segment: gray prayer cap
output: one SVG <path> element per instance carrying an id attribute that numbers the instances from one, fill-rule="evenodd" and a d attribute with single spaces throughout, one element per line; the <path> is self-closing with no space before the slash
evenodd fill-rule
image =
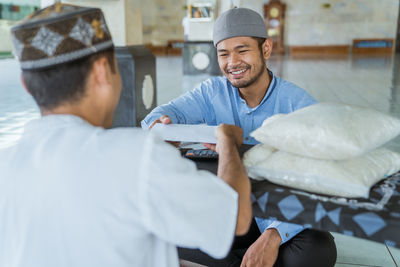
<path id="1" fill-rule="evenodd" d="M 215 48 L 220 41 L 234 37 L 245 36 L 251 37 L 255 37 L 268 38 L 267 29 L 264 20 L 261 15 L 254 11 L 250 9 L 246 8 L 233 8 L 221 14 L 217 19 L 214 24 L 213 33 L 213 41 Z"/>

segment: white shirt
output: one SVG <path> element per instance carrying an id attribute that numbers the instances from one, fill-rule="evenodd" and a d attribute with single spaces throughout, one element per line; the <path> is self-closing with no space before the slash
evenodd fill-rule
<path id="1" fill-rule="evenodd" d="M 220 179 L 209 172 L 196 170 L 195 164 L 181 157 L 176 149 L 150 134 L 139 129 L 125 128 L 109 130 L 93 126 L 78 117 L 67 115 L 50 115 L 30 123 L 26 126 L 24 135 L 16 146 L 0 152 L 0 267 L 61 267 L 65 266 L 86 267 L 179 266 L 176 246 L 199 248 L 214 257 L 221 258 L 227 254 L 233 241 L 238 205 L 238 194 Z"/>

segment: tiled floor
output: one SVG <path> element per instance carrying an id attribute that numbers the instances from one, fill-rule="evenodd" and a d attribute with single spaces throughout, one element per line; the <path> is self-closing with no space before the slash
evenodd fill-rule
<path id="1" fill-rule="evenodd" d="M 32 98 L 24 90 L 20 82 L 20 73 L 18 63 L 12 59 L 2 59 L 0 62 L 0 72 L 1 76 L 0 83 L 0 149 L 8 146 L 16 142 L 19 138 L 22 132 L 24 124 L 31 119 L 39 117 L 39 112 Z"/>
<path id="2" fill-rule="evenodd" d="M 377 109 L 400 118 L 400 55 L 384 57 L 333 58 L 329 59 L 320 57 L 308 58 L 302 58 L 274 57 L 268 62 L 268 66 L 278 75 L 304 88 L 319 101 L 334 101 L 365 106 Z M 21 134 L 22 126 L 28 121 L 39 116 L 38 111 L 32 100 L 24 91 L 19 81 L 19 72 L 17 63 L 13 60 L 0 60 L 0 149 L 15 142 Z M 337 267 L 367 266 L 378 266 L 385 267 L 396 266 L 400 261 L 400 250 L 390 248 L 391 255 L 385 245 L 346 236 L 339 234 L 334 234 L 338 249 L 338 258 Z M 210 77 L 206 74 L 193 76 L 182 76 L 182 57 L 157 57 L 157 90 L 158 104 L 165 103 L 192 88 L 203 80 Z M 400 136 L 387 145 L 392 149 L 400 153 Z"/>
<path id="3" fill-rule="evenodd" d="M 348 236 L 342 235 L 343 234 L 332 233 L 335 238 L 335 242 L 337 246 L 338 258 L 335 267 L 365 266 L 388 267 L 397 267 L 399 262 L 399 257 L 396 258 L 396 256 L 400 255 L 400 249 L 388 248 L 384 245 L 379 243 Z M 394 256 L 396 261 L 392 260 L 391 252 Z M 389 252 L 388 249 L 390 249 L 390 254 Z"/>

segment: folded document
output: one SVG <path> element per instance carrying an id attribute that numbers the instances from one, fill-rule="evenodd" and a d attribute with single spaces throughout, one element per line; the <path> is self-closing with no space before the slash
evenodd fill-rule
<path id="1" fill-rule="evenodd" d="M 156 123 L 151 130 L 153 132 L 160 136 L 165 140 L 169 141 L 192 142 L 207 143 L 211 143 L 216 144 L 216 139 L 214 135 L 215 129 L 216 131 L 217 126 L 209 126 L 202 124 L 197 125 L 179 124 L 168 124 Z"/>

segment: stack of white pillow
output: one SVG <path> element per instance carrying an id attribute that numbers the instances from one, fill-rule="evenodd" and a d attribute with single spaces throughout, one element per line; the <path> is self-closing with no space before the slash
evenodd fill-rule
<path id="1" fill-rule="evenodd" d="M 368 197 L 370 189 L 374 184 L 400 170 L 400 154 L 391 151 L 381 146 L 400 134 L 400 120 L 372 109 L 336 103 L 319 103 L 288 114 L 277 114 L 265 120 L 262 126 L 250 134 L 261 143 L 248 151 L 244 156 L 243 161 L 250 177 L 256 179 L 266 179 L 275 183 L 312 192 L 336 196 L 351 197 Z"/>

